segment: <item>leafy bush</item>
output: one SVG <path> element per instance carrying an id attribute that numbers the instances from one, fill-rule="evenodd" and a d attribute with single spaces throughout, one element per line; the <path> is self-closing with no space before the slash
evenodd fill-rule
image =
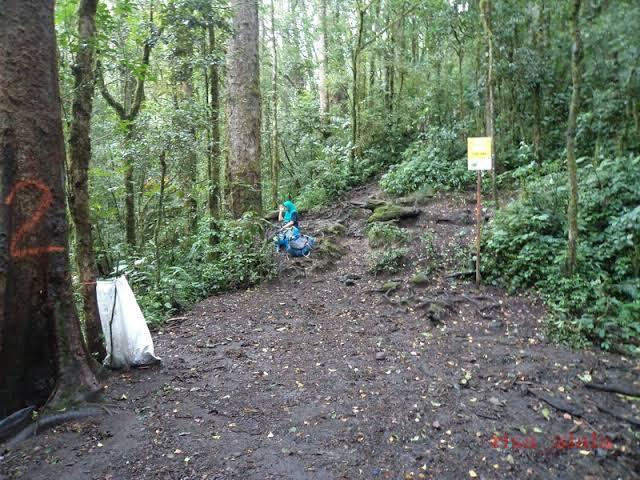
<path id="1" fill-rule="evenodd" d="M 406 243 L 409 239 L 409 234 L 408 230 L 392 224 L 378 222 L 374 222 L 368 226 L 367 233 L 368 239 L 370 246 L 374 248 L 395 243 Z"/>
<path id="2" fill-rule="evenodd" d="M 497 213 L 484 239 L 483 269 L 487 277 L 511 290 L 531 288 L 538 289 L 549 305 L 551 332 L 558 338 L 578 344 L 588 341 L 596 343 L 603 348 L 640 352 L 640 278 L 640 157 L 622 158 L 587 165 L 582 160 L 579 175 L 579 212 L 578 273 L 569 279 L 565 274 L 567 240 L 566 223 L 567 194 L 566 177 L 559 173 L 546 175 L 529 183 L 519 199 Z"/>
<path id="3" fill-rule="evenodd" d="M 383 190 L 389 193 L 397 195 L 403 195 L 419 190 L 427 185 L 436 189 L 447 190 L 461 190 L 473 183 L 474 177 L 473 172 L 467 171 L 467 162 L 465 156 L 465 146 L 460 142 L 458 133 L 448 129 L 440 129 L 432 132 L 423 139 L 414 142 L 401 154 L 402 162 L 391 167 L 387 173 L 381 178 L 380 184 Z"/>
<path id="4" fill-rule="evenodd" d="M 180 312 L 192 304 L 213 294 L 236 287 L 250 286 L 273 274 L 272 246 L 270 242 L 264 239 L 263 228 L 259 220 L 253 217 L 246 216 L 238 220 L 218 220 L 214 242 L 210 243 L 208 221 L 201 222 L 198 233 L 192 238 L 179 245 L 173 250 L 163 249 L 159 259 L 162 271 L 158 272 L 158 261 L 155 257 L 152 243 L 143 255 L 131 256 L 120 264 L 118 271 L 125 274 L 135 292 L 142 309 L 149 323 L 160 323 L 166 316 Z"/>

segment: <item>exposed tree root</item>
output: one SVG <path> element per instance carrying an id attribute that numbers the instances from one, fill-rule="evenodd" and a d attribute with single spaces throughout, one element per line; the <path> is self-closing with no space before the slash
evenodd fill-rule
<path id="1" fill-rule="evenodd" d="M 625 384 L 615 381 L 611 382 L 597 383 L 596 382 L 590 383 L 585 384 L 586 387 L 592 389 L 612 393 L 622 394 L 627 396 L 640 397 L 640 389 L 628 384 Z"/>
<path id="2" fill-rule="evenodd" d="M 640 420 L 625 415 L 617 412 L 597 402 L 596 403 L 596 407 L 601 411 L 608 414 L 617 419 L 632 425 L 636 427 L 640 427 Z"/>
<path id="3" fill-rule="evenodd" d="M 448 279 L 450 278 L 465 277 L 469 276 L 470 277 L 475 275 L 475 271 L 471 270 L 469 271 L 465 271 L 453 272 L 446 275 L 443 277 Z"/>
<path id="4" fill-rule="evenodd" d="M 27 425 L 35 408 L 34 406 L 30 406 L 16 412 L 0 421 L 0 442 L 4 442 L 6 439 L 10 438 Z"/>
<path id="5" fill-rule="evenodd" d="M 583 417 L 583 410 L 578 406 L 571 404 L 567 402 L 562 399 L 554 397 L 542 392 L 537 392 L 533 390 L 528 390 L 528 393 L 551 406 L 556 409 L 560 411 L 565 412 L 577 417 Z"/>
<path id="6" fill-rule="evenodd" d="M 16 434 L 9 439 L 5 444 L 7 448 L 12 448 L 41 431 L 47 429 L 60 425 L 66 422 L 84 419 L 89 417 L 110 414 L 110 412 L 105 406 L 95 406 L 93 407 L 83 407 L 79 409 L 55 414 L 47 415 L 41 418 L 23 428 Z"/>

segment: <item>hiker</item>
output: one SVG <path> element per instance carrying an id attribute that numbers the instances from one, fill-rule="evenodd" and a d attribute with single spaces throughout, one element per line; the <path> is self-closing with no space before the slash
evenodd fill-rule
<path id="1" fill-rule="evenodd" d="M 295 206 L 291 201 L 287 200 L 279 207 L 279 211 L 278 222 L 284 222 L 282 226 L 282 231 L 293 227 L 299 228 L 298 221 L 298 214 L 297 210 Z"/>
<path id="2" fill-rule="evenodd" d="M 304 256 L 308 256 L 312 248 L 316 243 L 315 239 L 306 235 L 302 235 L 299 230 L 298 215 L 297 209 L 291 201 L 287 200 L 279 208 L 279 212 L 278 221 L 282 222 L 282 226 L 278 234 L 274 239 L 275 247 L 277 253 L 283 247 L 289 255 L 295 257 Z"/>
<path id="3" fill-rule="evenodd" d="M 276 247 L 277 253 L 281 247 L 287 248 L 289 240 L 299 238 L 298 219 L 298 213 L 294 203 L 288 200 L 279 206 L 279 210 L 278 221 L 282 223 L 282 225 L 275 239 Z"/>

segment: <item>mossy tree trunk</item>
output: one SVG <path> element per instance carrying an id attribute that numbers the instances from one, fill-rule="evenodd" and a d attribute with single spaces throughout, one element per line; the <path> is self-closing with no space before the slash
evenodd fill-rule
<path id="1" fill-rule="evenodd" d="M 95 40 L 95 18 L 98 0 L 81 0 L 78 9 L 78 20 L 79 48 L 73 70 L 74 82 L 74 94 L 72 106 L 72 117 L 70 125 L 69 148 L 70 166 L 69 170 L 71 191 L 68 196 L 71 215 L 75 226 L 76 250 L 75 255 L 82 288 L 85 335 L 89 350 L 100 362 L 106 355 L 101 329 L 96 293 L 97 268 L 94 254 L 88 190 L 88 173 L 91 156 L 91 120 L 95 79 L 94 74 Z"/>
<path id="2" fill-rule="evenodd" d="M 542 136 L 544 112 L 543 72 L 538 72 L 536 79 L 535 78 L 532 91 L 533 97 L 532 101 L 533 115 L 533 131 L 532 140 L 534 151 L 534 156 L 537 163 L 542 164 L 543 157 Z M 537 56 L 543 61 L 546 56 L 546 47 L 547 49 L 545 34 L 546 17 L 545 0 L 542 0 L 534 11 L 538 17 L 533 19 L 532 24 L 533 31 L 532 34 L 533 46 Z M 547 62 L 541 61 L 542 66 Z"/>

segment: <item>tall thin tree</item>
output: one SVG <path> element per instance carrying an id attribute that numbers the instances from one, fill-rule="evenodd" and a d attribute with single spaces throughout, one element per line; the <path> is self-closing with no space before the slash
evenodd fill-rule
<path id="1" fill-rule="evenodd" d="M 215 229 L 215 219 L 219 214 L 221 203 L 220 173 L 221 155 L 220 114 L 219 73 L 218 62 L 214 57 L 217 46 L 215 27 L 212 21 L 207 25 L 208 37 L 208 45 L 209 63 L 208 70 L 209 92 L 210 124 L 210 137 L 208 165 L 209 189 L 208 204 L 211 221 L 209 229 L 213 232 Z"/>
<path id="2" fill-rule="evenodd" d="M 491 0 L 480 0 L 480 4 L 481 18 L 488 50 L 487 67 L 486 100 L 485 121 L 486 135 L 492 137 L 492 170 L 491 168 L 493 200 L 496 206 L 498 206 L 498 200 L 496 176 L 496 160 L 495 148 L 496 144 L 495 133 L 495 112 L 494 89 L 495 78 L 494 77 L 494 39 L 492 27 L 491 12 Z"/>
<path id="3" fill-rule="evenodd" d="M 327 82 L 328 68 L 328 61 L 329 37 L 327 13 L 327 0 L 319 0 L 319 14 L 320 36 L 321 36 L 318 54 L 318 65 L 319 69 L 318 78 L 319 102 L 320 106 L 320 114 L 323 128 L 328 124 L 329 118 L 329 99 Z"/>
<path id="4" fill-rule="evenodd" d="M 278 78 L 278 56 L 275 21 L 275 11 L 274 0 L 271 0 L 271 39 L 272 49 L 271 102 L 271 144 L 270 148 L 271 152 L 271 206 L 276 209 L 277 205 L 279 184 L 279 169 L 280 165 L 279 152 L 278 112 L 278 90 L 277 86 Z"/>
<path id="5" fill-rule="evenodd" d="M 101 328 L 96 295 L 96 287 L 97 267 L 93 247 L 92 228 L 90 218 L 88 183 L 88 174 L 92 151 L 91 142 L 91 120 L 95 80 L 94 75 L 95 42 L 96 26 L 95 19 L 98 0 L 81 0 L 78 7 L 78 51 L 72 72 L 74 77 L 74 91 L 70 126 L 69 147 L 70 166 L 69 171 L 70 180 L 69 205 L 75 228 L 76 251 L 75 256 L 82 287 L 83 307 L 86 339 L 89 350 L 99 360 L 103 359 L 106 353 L 101 334 Z"/>
<path id="6" fill-rule="evenodd" d="M 571 69 L 573 86 L 569 114 L 567 132 L 567 167 L 569 184 L 568 221 L 568 235 L 567 268 L 568 273 L 571 277 L 575 273 L 577 261 L 577 251 L 578 229 L 577 223 L 578 205 L 577 169 L 575 150 L 577 117 L 580 103 L 580 94 L 582 71 L 582 60 L 583 56 L 580 26 L 580 18 L 581 0 L 573 0 L 571 12 L 572 52 Z"/>

